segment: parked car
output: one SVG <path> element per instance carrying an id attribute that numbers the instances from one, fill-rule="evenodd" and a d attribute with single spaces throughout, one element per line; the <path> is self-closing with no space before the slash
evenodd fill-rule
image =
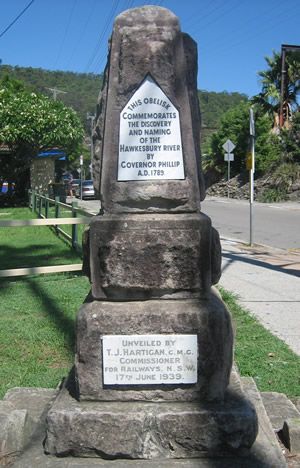
<path id="1" fill-rule="evenodd" d="M 80 185 L 81 179 L 72 179 L 71 184 L 72 195 L 76 195 L 76 190 L 79 186 Z"/>
<path id="2" fill-rule="evenodd" d="M 95 197 L 95 192 L 92 180 L 83 180 L 82 182 L 82 199 L 94 199 Z M 79 186 L 75 188 L 75 195 L 78 199 L 79 198 L 81 197 L 81 186 L 79 182 Z"/>
<path id="3" fill-rule="evenodd" d="M 15 184 L 13 183 L 10 184 L 6 181 L 2 181 L 2 184 L 0 184 L 0 195 L 5 194 L 10 194 L 14 193 L 15 189 Z"/>

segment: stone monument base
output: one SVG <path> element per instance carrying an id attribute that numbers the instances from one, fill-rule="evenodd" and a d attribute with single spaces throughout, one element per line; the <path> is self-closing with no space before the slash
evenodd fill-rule
<path id="1" fill-rule="evenodd" d="M 257 435 L 257 416 L 254 408 L 243 394 L 238 376 L 232 370 L 232 331 L 230 314 L 214 288 L 208 299 L 131 301 L 127 302 L 93 301 L 84 303 L 77 316 L 77 337 L 74 373 L 69 376 L 47 417 L 47 435 L 45 447 L 46 452 L 58 456 L 100 457 L 104 459 L 161 459 L 194 458 L 209 456 L 220 456 L 233 450 L 250 448 Z M 196 346 L 189 344 L 189 348 L 169 346 L 165 343 L 180 341 L 180 336 L 196 342 Z M 185 383 L 191 366 L 195 371 L 194 379 Z M 168 374 L 179 376 L 179 381 L 170 383 Z M 134 385 L 127 379 L 123 385 L 122 375 L 133 377 Z M 107 364 L 107 358 L 113 357 L 115 364 Z M 153 378 L 150 385 L 145 377 Z M 137 385 L 135 377 L 142 383 Z M 114 346 L 115 338 L 119 344 Z"/>
<path id="2" fill-rule="evenodd" d="M 243 395 L 237 374 L 233 372 L 231 376 L 231 382 L 226 392 L 224 401 L 215 403 L 192 402 L 143 402 L 139 401 L 99 402 L 85 401 L 79 402 L 71 396 L 69 389 L 74 383 L 71 376 L 61 391 L 47 417 L 47 436 L 45 446 L 45 452 L 57 456 L 100 457 L 106 459 L 165 459 L 228 456 L 233 450 L 250 448 L 255 440 L 257 432 L 257 417 L 253 406 Z"/>
<path id="3" fill-rule="evenodd" d="M 232 351 L 233 339 L 230 315 L 216 289 L 213 287 L 208 299 L 130 301 L 126 302 L 94 301 L 84 303 L 78 312 L 76 327 L 76 342 L 75 369 L 78 399 L 100 401 L 177 401 L 205 401 L 222 400 L 229 381 L 232 364 Z M 104 362 L 103 348 L 101 344 L 103 337 L 112 335 L 126 336 L 148 335 L 149 339 L 153 335 L 163 335 L 166 339 L 180 335 L 197 335 L 198 346 L 197 367 L 197 382 L 191 384 L 175 381 L 167 383 L 143 381 L 138 385 L 125 384 L 119 385 L 105 385 L 104 375 L 110 373 Z M 125 373 L 129 372 L 128 367 L 140 367 L 140 373 L 151 374 L 150 366 L 155 368 L 159 365 L 159 358 L 174 357 L 174 354 L 161 356 L 143 356 L 141 350 L 139 355 L 128 355 L 123 360 Z M 178 364 L 175 359 L 170 360 L 170 372 L 176 373 Z M 111 355 L 118 351 L 112 347 Z"/>

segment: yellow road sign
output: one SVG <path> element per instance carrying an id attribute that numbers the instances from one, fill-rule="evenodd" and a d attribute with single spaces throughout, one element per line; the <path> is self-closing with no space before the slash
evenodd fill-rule
<path id="1" fill-rule="evenodd" d="M 246 169 L 250 171 L 252 168 L 252 153 L 250 152 L 248 152 L 246 156 Z"/>

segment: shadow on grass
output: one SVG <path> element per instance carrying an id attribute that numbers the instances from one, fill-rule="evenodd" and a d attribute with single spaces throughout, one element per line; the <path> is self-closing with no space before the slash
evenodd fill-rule
<path id="1" fill-rule="evenodd" d="M 59 286 L 57 287 L 58 293 L 57 299 L 55 299 L 49 295 L 43 286 L 43 283 L 39 281 L 37 277 L 33 276 L 26 276 L 28 277 L 8 278 L 0 278 L 0 290 L 6 288 L 12 283 L 16 283 L 15 286 L 18 287 L 18 283 L 26 284 L 30 289 L 32 295 L 41 299 L 43 309 L 48 315 L 49 319 L 59 331 L 63 333 L 66 347 L 71 351 L 74 352 L 75 336 L 75 323 L 73 319 L 66 316 L 63 309 L 59 304 Z M 53 281 L 53 288 L 55 288 L 55 281 Z M 50 277 L 47 282 L 51 281 Z M 26 303 L 24 303 L 24 307 L 26 307 Z"/>
<path id="2" fill-rule="evenodd" d="M 57 303 L 57 301 L 50 297 L 42 287 L 32 278 L 26 278 L 26 282 L 29 286 L 33 294 L 39 296 L 42 300 L 43 305 L 44 309 L 48 314 L 49 318 L 60 331 L 64 334 L 66 346 L 72 351 L 74 351 L 75 335 L 75 325 L 73 320 L 65 316 L 63 311 Z"/>
<path id="3" fill-rule="evenodd" d="M 30 244 L 25 247 L 20 247 L 0 246 L 0 269 L 28 268 L 42 266 L 50 266 L 49 261 L 56 259 L 54 264 L 65 262 L 70 263 L 70 260 L 75 260 L 79 258 L 78 254 L 68 246 L 61 243 L 62 247 L 56 244 L 43 243 L 45 244 L 34 243 L 36 244 Z"/>

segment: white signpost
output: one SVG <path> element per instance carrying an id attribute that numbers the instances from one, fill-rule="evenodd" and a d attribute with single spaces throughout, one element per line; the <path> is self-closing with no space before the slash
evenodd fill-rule
<path id="1" fill-rule="evenodd" d="M 103 381 L 105 385 L 146 385 L 169 384 L 189 384 L 197 382 L 197 357 L 198 353 L 197 344 L 197 335 L 191 335 L 177 334 L 175 335 L 161 334 L 155 335 L 102 335 L 103 374 Z"/>
<path id="2" fill-rule="evenodd" d="M 155 81 L 148 75 L 124 108 L 120 115 L 118 181 L 162 179 L 185 179 L 184 171 L 179 112 Z"/>
<path id="3" fill-rule="evenodd" d="M 234 161 L 234 154 L 232 153 L 233 149 L 234 151 L 235 145 L 232 141 L 228 139 L 222 146 L 225 151 L 224 160 L 228 162 L 228 169 L 227 173 L 228 183 L 227 187 L 228 189 L 228 199 L 229 197 L 229 189 L 230 171 L 230 162 Z"/>
<path id="4" fill-rule="evenodd" d="M 249 111 L 250 113 L 250 126 L 249 130 L 251 142 L 251 161 L 249 175 L 249 179 L 250 195 L 249 199 L 250 203 L 250 237 L 249 242 L 251 247 L 253 244 L 253 213 L 254 191 L 254 182 L 255 160 L 255 124 L 253 108 L 251 107 Z"/>

